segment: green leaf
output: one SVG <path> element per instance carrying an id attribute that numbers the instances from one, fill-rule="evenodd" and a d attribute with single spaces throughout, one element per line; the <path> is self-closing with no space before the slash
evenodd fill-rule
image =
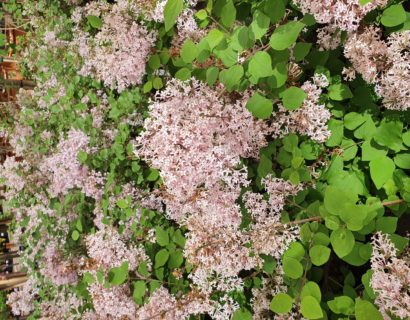
<path id="1" fill-rule="evenodd" d="M 294 57 L 297 62 L 302 61 L 308 54 L 312 46 L 312 43 L 302 42 L 297 42 L 295 46 L 293 52 Z"/>
<path id="2" fill-rule="evenodd" d="M 260 51 L 255 54 L 250 60 L 248 67 L 248 71 L 251 76 L 251 80 L 253 83 L 257 83 L 260 78 L 262 78 L 267 77 L 272 75 L 272 66 L 271 68 L 272 63 L 270 55 L 266 52 Z"/>
<path id="3" fill-rule="evenodd" d="M 230 27 L 231 27 L 236 17 L 236 9 L 234 5 L 232 0 L 228 0 L 221 10 L 221 20 L 222 24 L 229 28 Z"/>
<path id="4" fill-rule="evenodd" d="M 84 164 L 86 161 L 88 157 L 88 155 L 85 151 L 81 150 L 80 150 L 77 155 L 77 159 L 81 162 L 80 163 Z"/>
<path id="5" fill-rule="evenodd" d="M 396 217 L 381 217 L 376 220 L 376 230 L 381 231 L 384 233 L 391 234 L 395 232 L 397 227 L 398 218 Z"/>
<path id="6" fill-rule="evenodd" d="M 389 27 L 393 27 L 401 24 L 406 21 L 406 12 L 401 4 L 396 4 L 398 5 L 392 5 L 384 10 L 381 17 L 381 22 L 384 26 Z"/>
<path id="7" fill-rule="evenodd" d="M 380 146 L 372 139 L 373 140 L 368 140 L 363 143 L 362 146 L 362 161 L 370 161 L 376 158 L 382 157 L 386 155 L 389 151 L 385 148 Z"/>
<path id="8" fill-rule="evenodd" d="M 269 83 L 272 87 L 273 88 L 278 88 L 282 86 L 286 83 L 286 81 L 288 78 L 287 63 L 285 62 L 281 62 L 276 64 L 273 70 L 272 75 L 269 79 Z"/>
<path id="9" fill-rule="evenodd" d="M 191 72 L 187 67 L 186 69 L 185 67 L 178 70 L 175 75 L 176 78 L 182 81 L 185 81 L 191 78 Z"/>
<path id="10" fill-rule="evenodd" d="M 318 319 L 323 317 L 323 312 L 318 301 L 314 297 L 310 296 L 305 296 L 301 301 L 301 312 L 304 317 L 308 319 Z"/>
<path id="11" fill-rule="evenodd" d="M 339 228 L 339 229 L 332 231 L 330 238 L 332 246 L 334 250 L 334 251 L 339 258 L 341 258 L 349 254 L 352 250 L 355 244 L 355 239 L 353 234 L 350 230 L 343 228 Z"/>
<path id="12" fill-rule="evenodd" d="M 265 3 L 263 10 L 266 15 L 268 15 L 271 20 L 272 23 L 276 23 L 280 21 L 283 17 L 285 14 L 285 5 L 283 1 L 281 0 L 266 0 Z"/>
<path id="13" fill-rule="evenodd" d="M 328 123 L 328 127 L 331 132 L 331 136 L 330 137 L 325 143 L 326 146 L 331 147 L 338 146 L 341 142 L 343 138 L 344 133 L 344 129 L 343 122 L 339 120 L 331 118 Z"/>
<path id="14" fill-rule="evenodd" d="M 88 15 L 87 18 L 88 22 L 90 25 L 92 27 L 96 29 L 100 29 L 103 23 L 101 19 L 99 17 L 92 15 Z"/>
<path id="15" fill-rule="evenodd" d="M 350 130 L 354 130 L 365 122 L 366 122 L 366 116 L 362 114 L 355 112 L 349 112 L 351 113 L 347 113 L 344 118 L 344 124 L 346 128 Z"/>
<path id="16" fill-rule="evenodd" d="M 127 262 L 123 262 L 121 266 L 113 268 L 110 270 L 108 275 L 109 281 L 112 285 L 116 285 L 117 286 L 122 284 L 127 280 L 128 276 L 128 262 L 126 261 Z"/>
<path id="17" fill-rule="evenodd" d="M 313 264 L 317 266 L 320 266 L 326 263 L 329 259 L 331 251 L 328 247 L 321 245 L 315 245 L 309 250 L 309 255 L 311 259 Z"/>
<path id="18" fill-rule="evenodd" d="M 181 230 L 179 229 L 175 231 L 175 232 L 172 236 L 173 242 L 175 243 L 182 248 L 184 248 L 185 244 L 185 238 L 182 234 Z"/>
<path id="19" fill-rule="evenodd" d="M 156 169 L 152 169 L 151 167 L 148 171 L 148 175 L 146 177 L 147 181 L 156 181 L 159 177 L 159 171 Z"/>
<path id="20" fill-rule="evenodd" d="M 231 320 L 253 320 L 251 312 L 247 309 L 245 308 L 241 308 L 237 310 L 233 313 Z"/>
<path id="21" fill-rule="evenodd" d="M 405 169 L 410 169 L 410 154 L 408 153 L 399 153 L 401 154 L 397 154 L 394 159 L 394 163 L 400 168 Z"/>
<path id="22" fill-rule="evenodd" d="M 144 281 L 137 281 L 133 283 L 134 290 L 133 291 L 133 298 L 136 303 L 140 305 L 144 304 L 143 303 L 142 298 L 144 297 L 146 290 L 146 285 Z"/>
<path id="23" fill-rule="evenodd" d="M 213 86 L 218 78 L 219 74 L 219 69 L 216 67 L 211 67 L 207 69 L 206 74 L 206 81 L 209 86 Z"/>
<path id="24" fill-rule="evenodd" d="M 155 228 L 156 235 L 156 239 L 157 243 L 161 246 L 165 246 L 169 244 L 169 235 L 167 231 L 162 228 L 158 226 L 158 227 Z"/>
<path id="25" fill-rule="evenodd" d="M 293 302 L 293 298 L 288 295 L 289 294 L 281 293 L 277 293 L 273 298 L 270 304 L 270 310 L 271 310 L 276 313 L 280 314 L 284 314 L 290 312 Z"/>
<path id="26" fill-rule="evenodd" d="M 269 17 L 260 11 L 256 10 L 253 17 L 253 21 L 250 26 L 250 30 L 252 33 L 252 38 L 256 40 L 260 40 L 266 33 L 269 27 L 270 21 Z"/>
<path id="27" fill-rule="evenodd" d="M 266 119 L 270 117 L 272 113 L 273 109 L 273 105 L 272 101 L 262 96 L 258 93 L 255 93 L 248 101 L 246 105 L 246 108 L 251 112 L 254 117 L 261 119 Z"/>
<path id="28" fill-rule="evenodd" d="M 182 11 L 183 9 L 183 0 L 168 0 L 165 6 L 164 11 L 164 15 L 165 31 L 169 31 L 174 25 L 176 22 L 177 18 Z"/>
<path id="29" fill-rule="evenodd" d="M 289 257 L 293 258 L 299 261 L 300 261 L 304 258 L 305 254 L 305 250 L 303 246 L 300 242 L 292 242 L 289 247 L 285 252 L 283 256 L 284 258 Z"/>
<path id="30" fill-rule="evenodd" d="M 303 274 L 303 267 L 301 263 L 296 259 L 289 257 L 287 257 L 283 259 L 283 270 L 286 276 L 293 279 L 297 279 L 301 277 Z"/>
<path id="31" fill-rule="evenodd" d="M 371 302 L 357 298 L 356 297 L 355 304 L 355 314 L 356 320 L 383 320 L 383 316 L 381 314 L 377 309 Z"/>
<path id="32" fill-rule="evenodd" d="M 149 67 L 153 70 L 156 70 L 160 68 L 161 64 L 161 60 L 159 55 L 158 54 L 154 54 L 149 58 L 148 63 Z"/>
<path id="33" fill-rule="evenodd" d="M 287 89 L 283 92 L 282 93 L 282 99 L 284 107 L 289 110 L 294 110 L 300 107 L 303 103 L 303 102 L 307 95 L 306 92 L 298 87 L 292 86 Z"/>
<path id="34" fill-rule="evenodd" d="M 355 308 L 355 304 L 352 298 L 351 298 L 347 296 L 339 296 L 327 302 L 327 303 L 329 307 L 334 313 L 339 314 L 351 315 L 354 314 Z"/>
<path id="35" fill-rule="evenodd" d="M 380 125 L 377 129 L 375 136 L 374 134 L 374 139 L 379 145 L 388 147 L 388 148 L 397 152 L 403 148 L 402 141 L 402 135 L 403 123 L 399 121 L 393 121 L 383 120 Z"/>
<path id="36" fill-rule="evenodd" d="M 191 40 L 189 39 L 183 43 L 181 50 L 181 54 L 182 60 L 186 63 L 191 63 L 196 58 L 198 53 L 197 50 L 195 43 Z"/>
<path id="37" fill-rule="evenodd" d="M 340 101 L 354 97 L 348 85 L 344 84 L 335 84 L 330 86 L 329 86 L 328 90 L 329 96 L 332 100 L 339 101 Z"/>
<path id="38" fill-rule="evenodd" d="M 352 195 L 337 187 L 332 186 L 328 186 L 325 191 L 324 202 L 325 208 L 332 214 L 337 215 L 341 215 L 344 211 L 347 203 L 353 204 L 357 202 L 357 197 L 353 197 Z"/>
<path id="39" fill-rule="evenodd" d="M 76 230 L 74 230 L 71 235 L 72 239 L 75 241 L 77 241 L 79 239 L 80 235 L 80 233 Z"/>
<path id="40" fill-rule="evenodd" d="M 229 92 L 230 91 L 231 91 L 239 85 L 241 79 L 244 74 L 243 66 L 239 65 L 235 65 L 227 69 L 226 69 L 220 72 L 219 77 L 220 81 L 225 85 Z"/>
<path id="41" fill-rule="evenodd" d="M 406 146 L 410 147 L 410 131 L 406 131 L 402 136 L 403 142 Z"/>
<path id="42" fill-rule="evenodd" d="M 161 78 L 157 77 L 155 77 L 152 82 L 154 89 L 158 90 L 162 88 L 163 87 L 163 83 Z"/>
<path id="43" fill-rule="evenodd" d="M 160 267 L 164 266 L 165 264 L 168 260 L 170 255 L 168 251 L 166 249 L 162 249 L 156 253 L 155 258 L 155 266 L 154 264 L 155 269 L 158 269 Z"/>
<path id="44" fill-rule="evenodd" d="M 277 264 L 275 259 L 271 256 L 265 255 L 261 255 L 264 261 L 263 268 L 264 272 L 265 272 L 268 274 L 273 274 L 274 270 L 275 271 Z"/>
<path id="45" fill-rule="evenodd" d="M 313 297 L 320 303 L 322 297 L 321 292 L 319 285 L 315 282 L 311 281 L 308 281 L 304 286 L 301 292 L 301 299 L 302 299 L 307 296 L 311 296 Z"/>
<path id="46" fill-rule="evenodd" d="M 370 161 L 370 174 L 373 181 L 377 189 L 380 189 L 384 184 L 386 182 L 391 178 L 392 178 L 395 167 L 393 160 L 386 156 L 382 156 L 374 159 Z"/>
<path id="47" fill-rule="evenodd" d="M 210 48 L 211 51 L 214 48 L 221 42 L 224 37 L 224 35 L 220 30 L 216 29 L 211 29 L 206 38 L 206 42 L 207 41 Z"/>
<path id="48" fill-rule="evenodd" d="M 172 253 L 171 252 L 168 262 L 168 267 L 171 269 L 179 268 L 183 263 L 184 260 L 183 257 L 182 251 L 178 250 Z"/>
<path id="49" fill-rule="evenodd" d="M 363 6 L 368 3 L 372 2 L 372 0 L 359 0 L 359 4 Z"/>
<path id="50" fill-rule="evenodd" d="M 300 33 L 305 26 L 305 24 L 298 21 L 291 21 L 276 28 L 270 39 L 269 43 L 272 48 L 279 51 L 285 49 L 289 47 L 295 43 Z"/>
<path id="51" fill-rule="evenodd" d="M 83 280 L 88 284 L 93 284 L 95 282 L 95 278 L 94 277 L 90 272 L 86 272 L 83 277 Z"/>
<path id="52" fill-rule="evenodd" d="M 119 208 L 124 209 L 128 208 L 128 204 L 126 200 L 127 199 L 118 199 L 116 203 Z"/>

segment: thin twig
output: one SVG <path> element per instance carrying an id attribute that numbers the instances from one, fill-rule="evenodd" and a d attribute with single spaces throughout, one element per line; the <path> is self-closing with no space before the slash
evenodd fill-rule
<path id="1" fill-rule="evenodd" d="M 387 201 L 382 203 L 383 206 L 391 206 L 397 204 L 403 203 L 405 201 L 402 199 L 396 199 L 398 200 Z"/>

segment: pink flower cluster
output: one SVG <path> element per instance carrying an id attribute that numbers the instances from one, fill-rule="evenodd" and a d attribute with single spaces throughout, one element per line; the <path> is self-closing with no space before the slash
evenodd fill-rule
<path id="1" fill-rule="evenodd" d="M 140 85 L 145 74 L 145 65 L 155 41 L 156 37 L 155 33 L 148 31 L 147 27 L 133 20 L 124 6 L 119 4 L 111 6 L 102 3 L 102 8 L 96 8 L 95 2 L 89 5 L 84 7 L 83 15 L 102 15 L 103 25 L 94 38 L 77 28 L 78 35 L 75 41 L 79 47 L 79 54 L 84 60 L 84 64 L 79 74 L 95 77 L 100 80 L 107 86 L 121 91 L 132 85 Z M 77 20 L 81 21 L 81 13 L 76 12 Z"/>
<path id="2" fill-rule="evenodd" d="M 300 9 L 305 14 L 309 13 L 313 15 L 318 23 L 325 24 L 330 24 L 343 30 L 351 32 L 356 30 L 359 26 L 361 21 L 367 13 L 377 8 L 381 8 L 387 5 L 388 0 L 374 0 L 364 5 L 360 5 L 359 0 L 340 0 L 336 1 L 332 0 L 292 0 Z"/>
<path id="3" fill-rule="evenodd" d="M 269 132 L 264 122 L 255 120 L 244 106 L 246 100 L 226 101 L 218 97 L 215 91 L 194 79 L 191 84 L 172 79 L 163 91 L 159 92 L 150 106 L 151 117 L 146 120 L 144 124 L 145 130 L 137 140 L 138 147 L 135 152 L 137 156 L 145 159 L 151 163 L 153 167 L 160 169 L 168 195 L 164 198 L 171 218 L 181 221 L 187 212 L 194 213 L 191 204 L 196 205 L 198 199 L 210 198 L 207 193 L 217 202 L 218 196 L 225 193 L 220 191 L 238 190 L 237 186 L 243 184 L 246 179 L 246 172 L 240 173 L 237 169 L 240 165 L 240 157 L 257 157 L 260 148 L 266 145 L 265 135 Z"/>
<path id="4" fill-rule="evenodd" d="M 85 166 L 80 163 L 77 157 L 80 151 L 90 152 L 88 136 L 79 130 L 71 129 L 67 134 L 67 138 L 63 139 L 58 143 L 56 152 L 43 160 L 40 166 L 40 170 L 45 174 L 49 175 L 51 183 L 49 187 L 49 191 L 52 196 L 64 195 L 69 189 L 76 188 L 80 188 L 86 195 L 96 199 L 100 199 L 103 193 L 102 186 L 104 185 L 105 179 L 100 173 L 91 171 Z"/>
<path id="5" fill-rule="evenodd" d="M 34 309 L 35 296 L 38 294 L 39 290 L 36 285 L 36 281 L 34 277 L 29 277 L 29 279 L 20 287 L 14 290 L 13 292 L 9 294 L 7 302 L 11 309 L 13 314 L 17 316 L 28 316 Z"/>
<path id="6" fill-rule="evenodd" d="M 387 320 L 393 315 L 401 319 L 410 319 L 410 268 L 408 252 L 401 259 L 397 255 L 397 250 L 387 235 L 379 232 L 374 235 L 372 240 L 373 250 L 371 261 L 371 269 L 373 273 L 370 284 L 377 296 L 375 302 Z"/>
<path id="7" fill-rule="evenodd" d="M 54 244 L 49 244 L 51 245 L 46 246 L 45 250 L 43 254 L 43 258 L 44 264 L 40 271 L 45 277 L 49 279 L 57 286 L 66 284 L 75 283 L 78 279 L 76 267 L 76 261 L 71 261 L 64 259 L 61 255 L 61 253 L 58 249 Z"/>
<path id="8" fill-rule="evenodd" d="M 312 139 L 320 143 L 325 142 L 331 134 L 327 127 L 327 123 L 331 116 L 324 104 L 320 104 L 320 96 L 322 92 L 322 88 L 327 87 L 329 84 L 325 76 L 323 75 L 316 74 L 311 81 L 307 81 L 300 87 L 305 91 L 307 95 L 302 106 L 294 111 L 289 111 L 280 104 L 278 112 L 274 112 L 275 121 L 272 125 L 273 129 L 273 135 L 275 138 L 284 136 L 291 132 L 296 132 L 302 135 L 308 136 Z"/>
<path id="9" fill-rule="evenodd" d="M 352 63 L 353 68 L 362 75 L 363 79 L 369 83 L 375 84 L 376 93 L 382 98 L 383 105 L 388 109 L 399 110 L 407 110 L 410 106 L 410 31 L 406 31 L 394 33 L 388 37 L 387 41 L 381 40 L 381 30 L 374 27 L 368 27 L 362 32 L 350 35 L 345 46 L 345 55 Z"/>
<path id="10" fill-rule="evenodd" d="M 128 261 L 129 265 L 129 270 L 135 270 L 141 262 L 148 261 L 148 259 L 143 248 L 132 245 L 127 245 L 122 238 L 118 231 L 111 227 L 107 227 L 87 236 L 86 243 L 87 250 L 89 257 L 95 260 L 104 270 L 108 270 L 114 267 L 119 267 L 123 262 Z"/>

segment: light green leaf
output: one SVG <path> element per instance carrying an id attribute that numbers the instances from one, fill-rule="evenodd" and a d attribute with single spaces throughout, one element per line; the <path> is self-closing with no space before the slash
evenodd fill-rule
<path id="1" fill-rule="evenodd" d="M 87 18 L 88 22 L 90 25 L 92 27 L 96 29 L 100 29 L 103 23 L 101 19 L 99 17 L 92 15 L 88 15 Z"/>
<path id="2" fill-rule="evenodd" d="M 156 235 L 156 239 L 157 243 L 161 246 L 165 246 L 169 244 L 169 236 L 167 230 L 165 230 L 159 226 L 155 228 Z"/>
<path id="3" fill-rule="evenodd" d="M 137 281 L 133 283 L 134 290 L 133 291 L 133 298 L 136 303 L 140 305 L 143 303 L 142 298 L 144 297 L 146 290 L 146 285 L 144 281 Z"/>
<path id="4" fill-rule="evenodd" d="M 287 313 L 291 310 L 293 302 L 293 298 L 288 295 L 289 294 L 281 293 L 277 293 L 273 298 L 270 304 L 270 309 L 274 312 L 279 314 L 283 314 Z"/>
<path id="5" fill-rule="evenodd" d="M 241 79 L 244 74 L 243 66 L 239 65 L 235 65 L 227 69 L 226 69 L 220 72 L 219 77 L 220 81 L 225 85 L 229 92 L 230 91 L 231 91 L 239 85 Z"/>
<path id="6" fill-rule="evenodd" d="M 260 51 L 255 54 L 251 59 L 249 63 L 248 70 L 248 71 L 251 76 L 251 80 L 253 83 L 257 83 L 260 78 L 268 77 L 268 76 L 272 75 L 272 63 L 270 55 L 266 52 Z"/>
<path id="7" fill-rule="evenodd" d="M 187 67 L 186 69 L 185 67 L 178 70 L 175 75 L 176 78 L 182 81 L 185 81 L 191 78 L 191 72 Z"/>
<path id="8" fill-rule="evenodd" d="M 309 254 L 313 264 L 317 266 L 320 266 L 326 263 L 329 259 L 331 251 L 328 247 L 321 245 L 315 245 L 310 249 Z"/>
<path id="9" fill-rule="evenodd" d="M 352 250 L 355 244 L 355 239 L 353 234 L 350 230 L 342 228 L 339 228 L 339 229 L 332 231 L 330 238 L 332 246 L 335 252 L 339 258 L 341 258 L 349 254 Z"/>
<path id="10" fill-rule="evenodd" d="M 155 266 L 154 264 L 155 269 L 156 269 L 165 265 L 165 264 L 168 260 L 170 255 L 168 251 L 166 249 L 162 249 L 156 253 L 155 258 Z"/>
<path id="11" fill-rule="evenodd" d="M 293 86 L 288 88 L 283 92 L 282 93 L 282 99 L 284 107 L 289 110 L 294 110 L 300 107 L 303 103 L 303 102 L 307 95 L 306 92 L 298 87 Z"/>
<path id="12" fill-rule="evenodd" d="M 283 259 L 283 270 L 286 276 L 290 277 L 288 278 L 296 279 L 300 278 L 303 274 L 303 267 L 301 263 L 296 259 L 289 257 L 287 257 Z"/>
<path id="13" fill-rule="evenodd" d="M 272 48 L 276 50 L 283 50 L 289 47 L 295 43 L 300 33 L 305 26 L 305 24 L 301 22 L 297 21 L 291 21 L 276 28 L 270 39 L 269 43 Z"/>
<path id="14" fill-rule="evenodd" d="M 177 18 L 182 11 L 183 7 L 183 0 L 168 0 L 165 6 L 164 11 L 164 16 L 165 30 L 168 31 L 173 27 L 176 22 Z"/>
<path id="15" fill-rule="evenodd" d="M 80 233 L 76 230 L 74 230 L 71 235 L 72 239 L 75 241 L 77 241 L 79 239 L 80 235 Z"/>
<path id="16" fill-rule="evenodd" d="M 269 27 L 270 21 L 269 17 L 265 15 L 265 14 L 258 10 L 256 10 L 253 17 L 253 21 L 250 26 L 250 31 L 252 32 L 253 38 L 253 39 L 258 40 L 262 38 L 266 33 Z"/>
<path id="17" fill-rule="evenodd" d="M 340 101 L 354 97 L 348 85 L 344 84 L 333 84 L 335 85 L 331 85 L 328 89 L 329 96 L 332 100 L 339 101 Z"/>
<path id="18" fill-rule="evenodd" d="M 323 317 L 323 312 L 318 301 L 314 297 L 310 296 L 305 296 L 301 301 L 301 312 L 304 317 L 308 319 L 319 319 Z"/>
<path id="19" fill-rule="evenodd" d="M 339 296 L 327 302 L 327 303 L 329 307 L 334 313 L 339 314 L 349 315 L 354 314 L 355 307 L 355 303 L 354 302 L 350 297 L 346 296 Z"/>
<path id="20" fill-rule="evenodd" d="M 212 29 L 208 34 L 206 37 L 206 42 L 207 40 L 210 50 L 211 50 L 217 46 L 222 40 L 224 38 L 224 34 L 220 31 L 217 29 Z"/>
<path id="21" fill-rule="evenodd" d="M 110 270 L 108 275 L 109 281 L 112 285 L 116 285 L 117 286 L 122 284 L 127 280 L 128 276 L 128 262 L 126 261 L 127 262 L 123 262 L 121 266 L 113 268 Z"/>
<path id="22" fill-rule="evenodd" d="M 233 313 L 231 320 L 253 320 L 251 312 L 247 309 L 245 308 L 241 308 L 237 310 Z"/>
<path id="23" fill-rule="evenodd" d="M 393 160 L 386 156 L 382 156 L 374 159 L 370 161 L 370 174 L 373 181 L 377 189 L 380 189 L 384 184 L 386 182 L 391 178 L 392 178 L 395 167 Z"/>
<path id="24" fill-rule="evenodd" d="M 400 168 L 405 169 L 410 169 L 410 154 L 408 153 L 399 153 L 401 154 L 397 154 L 394 159 L 394 163 Z"/>
<path id="25" fill-rule="evenodd" d="M 406 21 L 406 12 L 401 4 L 396 4 L 398 5 L 392 5 L 384 10 L 381 17 L 381 22 L 384 26 L 389 27 L 393 27 L 401 24 Z"/>
<path id="26" fill-rule="evenodd" d="M 355 304 L 355 314 L 356 320 L 383 320 L 383 316 L 381 314 L 377 309 L 371 302 L 357 298 L 356 297 Z"/>
<path id="27" fill-rule="evenodd" d="M 261 119 L 266 119 L 270 117 L 272 113 L 273 109 L 273 105 L 272 101 L 262 96 L 258 93 L 255 93 L 248 101 L 246 105 L 246 108 L 251 112 L 254 117 Z"/>
<path id="28" fill-rule="evenodd" d="M 380 125 L 377 129 L 375 136 L 374 134 L 374 139 L 379 145 L 388 147 L 388 148 L 397 152 L 403 149 L 402 138 L 403 123 L 401 121 L 397 121 L 383 120 Z"/>
<path id="29" fill-rule="evenodd" d="M 308 281 L 304 286 L 301 292 L 301 299 L 302 299 L 307 296 L 311 296 L 313 297 L 320 303 L 322 297 L 321 292 L 319 285 L 315 282 L 311 281 Z"/>
<path id="30" fill-rule="evenodd" d="M 190 63 L 196 58 L 198 53 L 197 50 L 196 46 L 192 40 L 188 39 L 189 40 L 185 41 L 181 49 L 181 56 L 184 62 L 189 63 Z"/>
<path id="31" fill-rule="evenodd" d="M 236 9 L 234 5 L 232 0 L 228 0 L 221 10 L 221 20 L 222 24 L 229 28 L 230 27 L 231 27 L 236 17 Z"/>

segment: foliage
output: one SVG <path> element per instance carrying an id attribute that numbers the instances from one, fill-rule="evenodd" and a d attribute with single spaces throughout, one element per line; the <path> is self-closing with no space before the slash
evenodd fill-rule
<path id="1" fill-rule="evenodd" d="M 3 6 L 18 21 L 29 17 L 25 46 L 22 52 L 22 74 L 38 83 L 34 91 L 21 90 L 18 97 L 19 112 L 2 119 L 2 131 L 15 151 L 0 168 L 5 208 L 14 216 L 14 238 L 26 247 L 22 260 L 31 278 L 24 287 L 11 294 L 8 301 L 15 315 L 66 319 L 268 319 L 408 318 L 409 296 L 407 237 L 410 195 L 410 115 L 409 111 L 410 14 L 405 4 L 398 1 L 340 1 L 324 6 L 321 1 L 252 0 L 178 0 L 138 1 L 26 0 L 21 4 L 13 0 Z M 378 247 L 388 247 L 400 270 L 380 267 Z M 388 282 L 394 280 L 401 299 L 394 307 L 389 300 Z"/>

